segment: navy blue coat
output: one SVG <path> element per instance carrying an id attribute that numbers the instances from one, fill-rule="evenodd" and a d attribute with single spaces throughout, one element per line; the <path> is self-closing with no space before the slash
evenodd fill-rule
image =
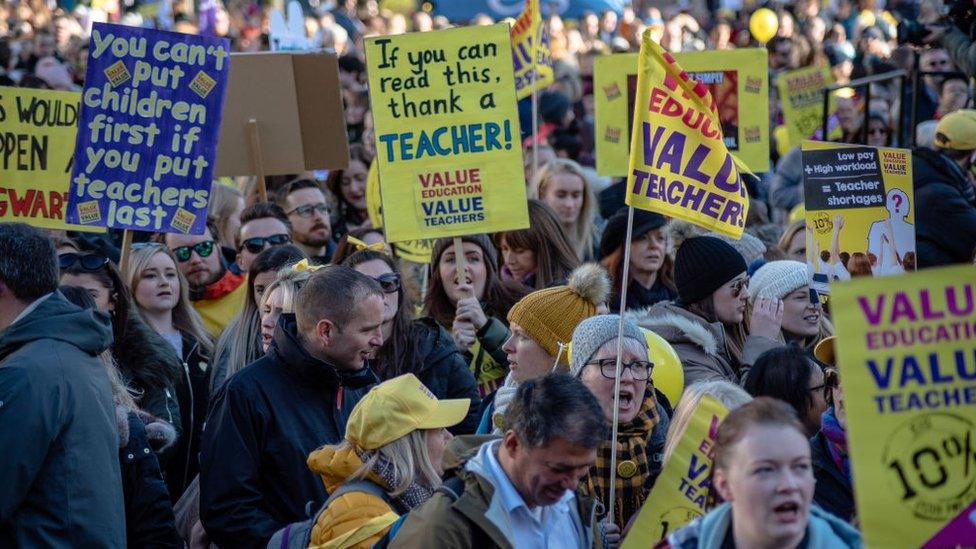
<path id="1" fill-rule="evenodd" d="M 915 212 L 918 268 L 924 268 L 959 263 L 969 263 L 976 248 L 976 194 L 965 173 L 952 160 L 937 152 L 927 149 L 914 149 L 913 154 L 913 178 L 915 194 Z"/>
<path id="2" fill-rule="evenodd" d="M 831 457 L 827 446 L 828 442 L 822 433 L 818 432 L 810 441 L 812 462 L 816 484 L 814 496 L 814 502 L 825 510 L 840 518 L 850 522 L 854 515 L 855 509 L 851 482 L 837 466 Z"/>
<path id="3" fill-rule="evenodd" d="M 210 539 L 221 547 L 264 547 L 275 532 L 290 523 L 305 519 L 307 503 L 312 502 L 311 509 L 317 509 L 327 498 L 323 482 L 305 466 L 308 455 L 322 445 L 338 443 L 344 436 L 347 419 L 354 406 L 377 380 L 368 367 L 353 373 L 340 372 L 335 367 L 308 354 L 299 342 L 294 314 L 282 315 L 267 354 L 230 378 L 216 394 L 204 431 L 201 447 L 200 492 L 200 517 Z"/>

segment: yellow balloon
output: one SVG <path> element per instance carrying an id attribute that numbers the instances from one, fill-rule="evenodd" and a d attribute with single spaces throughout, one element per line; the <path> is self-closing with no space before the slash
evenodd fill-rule
<path id="1" fill-rule="evenodd" d="M 771 10 L 767 8 L 760 8 L 751 15 L 749 22 L 749 28 L 751 36 L 761 43 L 765 44 L 776 35 L 778 28 L 778 19 L 775 13 Z"/>

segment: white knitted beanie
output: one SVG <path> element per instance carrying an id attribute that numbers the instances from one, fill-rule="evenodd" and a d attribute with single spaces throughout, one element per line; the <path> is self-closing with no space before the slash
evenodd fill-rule
<path id="1" fill-rule="evenodd" d="M 779 260 L 767 263 L 757 270 L 750 279 L 748 288 L 750 301 L 754 301 L 758 297 L 769 297 L 781 299 L 792 292 L 810 283 L 806 263 L 790 260 Z"/>

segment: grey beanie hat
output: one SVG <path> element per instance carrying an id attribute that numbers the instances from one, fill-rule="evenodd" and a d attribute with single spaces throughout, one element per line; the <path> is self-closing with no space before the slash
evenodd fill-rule
<path id="1" fill-rule="evenodd" d="M 598 315 L 586 319 L 579 323 L 572 334 L 572 353 L 570 371 L 572 376 L 577 377 L 581 371 L 603 345 L 617 337 L 619 329 L 620 315 Z M 641 329 L 631 320 L 625 317 L 623 325 L 623 333 L 624 337 L 636 340 L 646 347 L 646 340 Z"/>

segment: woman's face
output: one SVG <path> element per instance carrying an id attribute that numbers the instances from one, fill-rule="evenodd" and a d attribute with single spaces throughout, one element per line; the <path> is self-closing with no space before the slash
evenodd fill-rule
<path id="1" fill-rule="evenodd" d="M 819 334 L 821 318 L 821 310 L 819 306 L 811 302 L 809 288 L 808 286 L 804 286 L 783 297 L 784 308 L 782 325 L 782 329 L 789 334 L 799 338 L 813 337 Z"/>
<path id="2" fill-rule="evenodd" d="M 718 320 L 725 324 L 737 324 L 742 322 L 748 296 L 748 278 L 745 271 L 722 286 L 712 294 L 715 313 Z"/>
<path id="3" fill-rule="evenodd" d="M 715 469 L 714 484 L 722 497 L 731 504 L 737 545 L 755 547 L 796 547 L 805 534 L 815 483 L 812 471 L 809 441 L 794 427 L 779 425 L 753 425 L 747 429 L 744 435 L 734 446 L 724 467 Z"/>
<path id="4" fill-rule="evenodd" d="M 439 261 L 438 269 L 446 295 L 452 304 L 456 305 L 458 300 L 470 296 L 463 289 L 469 288 L 479 300 L 483 299 L 487 277 L 487 268 L 481 248 L 476 243 L 464 242 L 462 245 L 466 262 L 464 276 L 459 279 L 456 264 L 455 250 L 453 245 L 446 248 Z"/>
<path id="5" fill-rule="evenodd" d="M 357 160 L 350 160 L 348 168 L 343 171 L 340 186 L 340 191 L 345 201 L 351 205 L 357 210 L 362 211 L 366 211 L 367 207 L 366 200 L 366 184 L 368 171 L 368 167 L 362 162 Z"/>
<path id="6" fill-rule="evenodd" d="M 439 429 L 429 429 L 424 431 L 427 447 L 428 455 L 433 466 L 439 475 L 443 475 L 443 466 L 442 461 L 444 450 L 448 441 L 452 439 L 453 435 L 445 428 Z"/>
<path id="7" fill-rule="evenodd" d="M 869 119 L 868 126 L 867 146 L 882 147 L 887 146 L 888 142 L 889 129 L 883 121 L 875 119 Z"/>
<path id="8" fill-rule="evenodd" d="M 259 306 L 261 304 L 265 289 L 273 283 L 277 276 L 277 272 L 273 270 L 260 273 L 254 277 L 253 294 L 254 303 Z"/>
<path id="9" fill-rule="evenodd" d="M 167 254 L 159 252 L 153 255 L 146 267 L 142 272 L 140 278 L 133 292 L 135 300 L 138 306 L 147 311 L 157 313 L 169 311 L 175 308 L 179 300 L 180 292 L 180 284 L 178 276 L 177 266 Z"/>
<path id="10" fill-rule="evenodd" d="M 604 376 L 598 361 L 606 359 L 616 359 L 617 338 L 602 346 L 580 373 L 580 378 L 584 385 L 595 395 L 601 406 L 608 421 L 613 421 L 614 379 Z M 624 424 L 628 423 L 636 417 L 643 403 L 645 390 L 648 383 L 646 379 L 635 379 L 631 368 L 624 368 L 621 373 L 620 384 L 620 394 L 618 410 L 619 423 Z M 646 352 L 643 356 L 630 351 L 625 344 L 621 363 L 628 364 L 638 360 L 643 361 L 647 360 Z"/>
<path id="11" fill-rule="evenodd" d="M 92 275 L 88 273 L 79 273 L 77 274 L 65 273 L 60 276 L 60 284 L 80 287 L 86 289 L 95 302 L 96 307 L 99 311 L 108 312 L 114 311 L 114 302 L 111 289 L 103 285 Z"/>
<path id="12" fill-rule="evenodd" d="M 280 287 L 276 287 L 265 296 L 260 309 L 260 330 L 263 350 L 266 352 L 271 344 L 276 324 L 283 310 L 284 300 L 284 292 Z"/>
<path id="13" fill-rule="evenodd" d="M 377 259 L 358 264 L 353 269 L 367 276 L 376 280 L 380 277 L 394 272 L 387 263 L 378 259 Z M 392 322 L 399 308 L 399 292 L 383 293 L 384 308 L 383 323 L 388 324 Z"/>
<path id="14" fill-rule="evenodd" d="M 806 249 L 805 230 L 798 230 L 791 239 L 787 251 L 787 258 L 806 263 Z"/>
<path id="15" fill-rule="evenodd" d="M 827 408 L 827 404 L 824 391 L 825 387 L 825 382 L 824 373 L 817 364 L 810 361 L 811 375 L 808 387 L 811 396 L 810 407 L 805 418 L 801 418 L 807 427 L 808 433 L 812 436 L 819 430 L 821 423 L 821 415 Z"/>
<path id="16" fill-rule="evenodd" d="M 630 251 L 631 255 L 631 268 L 636 272 L 656 272 L 660 270 L 664 262 L 666 250 L 666 238 L 661 228 L 656 228 L 634 238 L 632 242 Z"/>
<path id="17" fill-rule="evenodd" d="M 565 172 L 554 175 L 549 179 L 545 194 L 541 199 L 554 210 L 561 224 L 565 226 L 572 226 L 577 223 L 583 206 L 585 185 L 583 179 L 575 174 Z"/>
<path id="18" fill-rule="evenodd" d="M 500 245 L 500 250 L 502 254 L 503 263 L 508 269 L 516 280 L 520 281 L 537 271 L 536 255 L 533 250 L 521 248 L 516 248 L 509 245 L 506 238 L 502 237 Z"/>

